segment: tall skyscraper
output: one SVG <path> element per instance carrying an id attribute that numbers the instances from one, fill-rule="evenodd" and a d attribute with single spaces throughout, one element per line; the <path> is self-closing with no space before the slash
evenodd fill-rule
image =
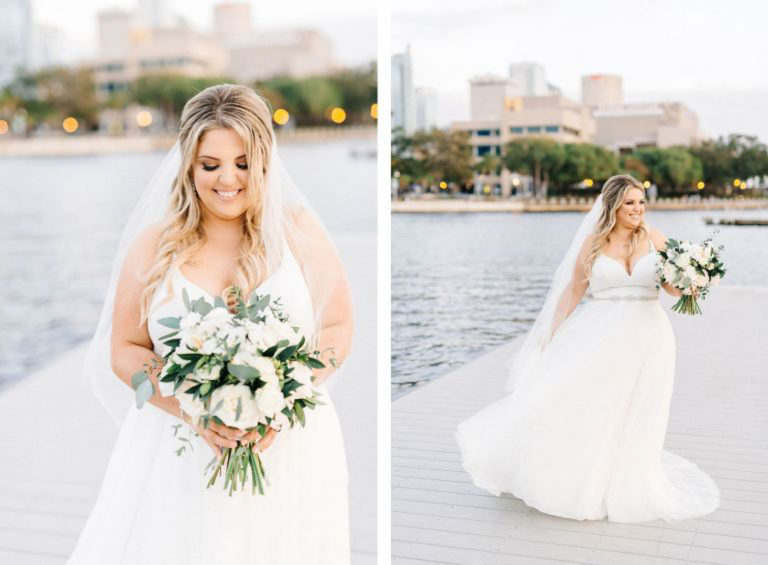
<path id="1" fill-rule="evenodd" d="M 29 69 L 31 61 L 32 15 L 29 0 L 0 0 L 0 14 L 2 14 L 2 25 L 0 25 L 0 87 L 10 83 L 15 77 L 18 69 Z"/>
<path id="2" fill-rule="evenodd" d="M 410 46 L 402 53 L 392 55 L 392 78 L 391 82 L 392 94 L 392 128 L 402 128 L 408 135 L 415 130 L 415 109 Z"/>
<path id="3" fill-rule="evenodd" d="M 592 108 L 601 108 L 622 106 L 623 102 L 623 97 L 622 80 L 621 76 L 605 74 L 595 74 L 593 75 L 587 75 L 582 77 L 581 86 L 582 92 L 581 96 L 583 104 Z"/>
<path id="4" fill-rule="evenodd" d="M 542 96 L 550 94 L 550 88 L 547 82 L 544 67 L 538 63 L 526 62 L 513 63 L 509 67 L 509 77 L 518 85 L 520 95 L 525 96 Z"/>
<path id="5" fill-rule="evenodd" d="M 437 91 L 429 87 L 417 87 L 414 92 L 415 104 L 415 130 L 428 131 L 437 126 L 438 121 L 437 116 Z"/>
<path id="6" fill-rule="evenodd" d="M 162 28 L 174 25 L 173 17 L 170 8 L 168 0 L 138 0 L 138 24 L 148 28 Z"/>

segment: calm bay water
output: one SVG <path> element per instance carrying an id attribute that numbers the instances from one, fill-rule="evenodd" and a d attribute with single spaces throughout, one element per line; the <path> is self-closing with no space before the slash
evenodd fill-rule
<path id="1" fill-rule="evenodd" d="M 142 154 L 100 155 L 76 157 L 0 158 L 0 177 L 3 205 L 0 209 L 0 309 L 3 321 L 0 331 L 0 385 L 19 379 L 92 335 L 100 313 L 120 235 L 130 212 L 165 152 Z M 353 157 L 352 152 L 367 154 L 375 151 L 376 139 L 350 140 L 280 146 L 281 156 L 291 174 L 331 232 L 351 230 L 370 230 L 376 224 L 375 197 L 375 158 Z"/>
<path id="2" fill-rule="evenodd" d="M 393 214 L 392 220 L 392 396 L 401 395 L 473 359 L 482 353 L 526 332 L 538 314 L 553 274 L 583 216 L 578 213 L 525 214 L 486 213 L 482 214 Z M 736 227 L 722 226 L 716 240 L 725 245 L 724 258 L 728 272 L 723 284 L 765 286 L 768 282 L 768 227 Z M 713 226 L 704 225 L 703 217 L 768 217 L 768 211 L 687 211 L 681 212 L 649 211 L 646 220 L 670 237 L 700 240 L 713 232 Z"/>

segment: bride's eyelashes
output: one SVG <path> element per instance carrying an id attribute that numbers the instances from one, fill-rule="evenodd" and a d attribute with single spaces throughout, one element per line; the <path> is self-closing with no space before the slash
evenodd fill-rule
<path id="1" fill-rule="evenodd" d="M 202 169 L 206 171 L 211 171 L 215 170 L 220 166 L 216 165 L 202 165 Z M 237 164 L 236 166 L 242 170 L 246 170 L 248 169 L 248 165 L 246 164 Z"/>

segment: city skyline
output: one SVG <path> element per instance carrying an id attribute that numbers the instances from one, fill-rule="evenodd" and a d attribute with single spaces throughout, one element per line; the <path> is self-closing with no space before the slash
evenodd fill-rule
<path id="1" fill-rule="evenodd" d="M 768 15 L 768 8 L 739 0 L 702 6 L 687 0 L 670 5 L 655 0 L 642 4 L 591 0 L 575 4 L 552 0 L 533 2 L 529 0 L 479 0 L 463 7 L 451 6 L 437 11 L 435 0 L 426 0 L 417 4 L 393 0 L 392 49 L 396 53 L 411 45 L 414 85 L 434 87 L 439 91 L 439 125 L 446 126 L 469 117 L 469 82 L 474 76 L 489 74 L 508 76 L 509 64 L 524 61 L 541 64 L 546 72 L 546 80 L 574 100 L 580 100 L 581 75 L 616 74 L 623 78 L 625 103 L 679 101 L 692 108 L 700 116 L 702 133 L 713 137 L 730 133 L 746 133 L 768 141 L 768 111 L 764 105 L 768 94 L 768 76 L 755 70 L 755 55 L 768 50 L 768 40 L 759 28 Z M 638 41 L 624 40 L 637 30 Z"/>
<path id="2" fill-rule="evenodd" d="M 376 60 L 376 8 L 373 2 L 350 3 L 345 0 L 328 0 L 321 5 L 309 5 L 299 0 L 285 0 L 278 5 L 255 0 L 248 3 L 252 6 L 254 25 L 259 28 L 277 29 L 302 27 L 316 29 L 330 36 L 338 59 L 346 66 L 356 66 Z M 57 26 L 66 38 L 63 44 L 66 62 L 70 64 L 97 56 L 97 12 L 114 8 L 132 10 L 138 6 L 138 0 L 73 0 L 64 4 L 53 0 L 31 0 L 34 23 Z M 195 3 L 194 11 L 183 0 L 169 0 L 168 5 L 172 16 L 180 15 L 192 26 L 205 32 L 210 32 L 213 25 L 213 6 L 223 2 L 219 0 L 202 0 Z"/>

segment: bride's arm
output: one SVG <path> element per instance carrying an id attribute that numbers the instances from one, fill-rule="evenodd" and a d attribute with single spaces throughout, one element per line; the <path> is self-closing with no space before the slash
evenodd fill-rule
<path id="1" fill-rule="evenodd" d="M 323 384 L 335 369 L 331 360 L 338 366 L 346 360 L 351 347 L 354 329 L 351 294 L 345 269 L 335 247 L 324 228 L 312 214 L 298 208 L 291 211 L 291 215 L 300 235 L 292 240 L 292 249 L 301 263 L 310 292 L 314 308 L 319 311 L 320 319 L 316 321 L 320 331 L 316 348 L 321 352 L 325 368 L 315 371 L 315 385 Z"/>
<path id="2" fill-rule="evenodd" d="M 588 237 L 585 241 L 581 249 L 575 265 L 572 277 L 566 288 L 564 290 L 557 305 L 554 315 L 549 340 L 553 337 L 555 333 L 562 323 L 572 314 L 583 298 L 588 287 L 588 282 L 584 263 L 592 243 L 592 237 Z"/>
<path id="3" fill-rule="evenodd" d="M 651 239 L 656 250 L 662 250 L 666 248 L 666 243 L 668 239 L 660 230 L 651 227 L 649 230 L 649 236 Z M 681 297 L 683 292 L 667 283 L 661 286 L 669 295 L 676 297 Z"/>
<path id="4" fill-rule="evenodd" d="M 151 226 L 140 234 L 129 250 L 123 263 L 116 288 L 112 323 L 111 346 L 111 369 L 127 386 L 131 386 L 131 375 L 145 368 L 156 391 L 149 400 L 150 403 L 176 417 L 186 420 L 175 397 L 164 397 L 158 393 L 158 370 L 148 370 L 153 362 L 158 366 L 162 366 L 162 359 L 154 353 L 146 321 L 140 325 L 140 297 L 145 285 L 143 274 L 148 270 L 154 257 L 161 229 L 157 226 Z M 206 442 L 216 451 L 212 443 L 219 447 L 236 447 L 236 442 L 232 440 L 241 435 L 236 430 L 213 424 L 212 429 L 198 431 Z"/>

